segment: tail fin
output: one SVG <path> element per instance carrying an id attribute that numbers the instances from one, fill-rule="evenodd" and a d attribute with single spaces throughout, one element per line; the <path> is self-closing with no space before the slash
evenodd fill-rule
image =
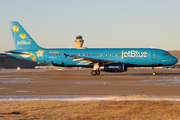
<path id="1" fill-rule="evenodd" d="M 10 26 L 10 27 L 12 34 L 14 42 L 15 48 L 18 50 L 35 49 L 40 49 L 41 47 L 36 44 L 36 43 L 24 29 L 17 21 L 11 21 L 9 22 Z"/>

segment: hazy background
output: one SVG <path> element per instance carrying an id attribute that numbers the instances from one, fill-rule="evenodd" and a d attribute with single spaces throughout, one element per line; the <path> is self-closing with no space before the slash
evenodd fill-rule
<path id="1" fill-rule="evenodd" d="M 38 44 L 43 47 L 51 47 L 55 48 L 62 47 L 75 47 L 74 41 L 76 35 L 81 34 L 85 41 L 84 46 L 89 47 L 108 47 L 117 48 L 121 47 L 123 48 L 128 47 L 146 48 L 152 47 L 159 48 L 167 50 L 180 50 L 180 0 L 28 0 L 0 0 L 0 52 L 15 49 L 13 41 L 11 32 L 9 26 L 9 21 L 18 21 Z"/>

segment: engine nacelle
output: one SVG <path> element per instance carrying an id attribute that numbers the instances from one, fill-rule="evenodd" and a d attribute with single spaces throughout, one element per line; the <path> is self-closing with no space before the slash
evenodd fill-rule
<path id="1" fill-rule="evenodd" d="M 111 64 L 107 64 L 101 67 L 100 66 L 100 70 L 107 72 L 122 72 L 127 71 L 127 67 L 125 67 L 123 63 L 113 63 Z"/>

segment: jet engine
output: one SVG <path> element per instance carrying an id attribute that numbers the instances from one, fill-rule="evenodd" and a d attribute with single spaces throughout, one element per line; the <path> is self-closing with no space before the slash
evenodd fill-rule
<path id="1" fill-rule="evenodd" d="M 100 67 L 101 72 L 102 71 L 109 72 L 123 72 L 127 71 L 127 67 L 122 63 L 113 63 L 111 64 L 107 64 L 103 66 Z"/>

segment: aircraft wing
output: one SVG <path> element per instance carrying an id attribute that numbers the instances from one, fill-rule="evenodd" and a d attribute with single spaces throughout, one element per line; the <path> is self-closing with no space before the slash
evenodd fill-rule
<path id="1" fill-rule="evenodd" d="M 117 62 L 108 60 L 98 59 L 91 58 L 87 57 L 80 56 L 70 55 L 64 53 L 66 59 L 66 57 L 71 57 L 75 59 L 72 61 L 82 61 L 79 63 L 85 63 L 86 62 L 85 66 L 86 65 L 93 64 L 95 63 L 104 64 L 117 63 L 119 62 Z"/>

